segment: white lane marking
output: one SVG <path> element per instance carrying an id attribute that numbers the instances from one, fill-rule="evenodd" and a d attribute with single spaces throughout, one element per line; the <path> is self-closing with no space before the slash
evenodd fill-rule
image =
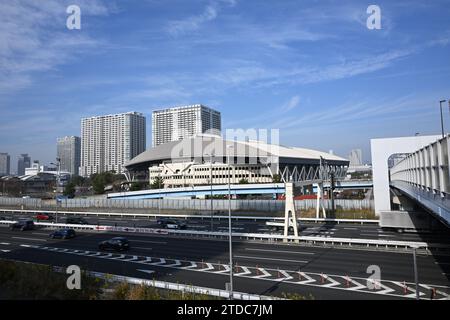
<path id="1" fill-rule="evenodd" d="M 262 278 L 267 277 L 272 275 L 263 268 L 257 268 L 257 270 L 259 270 L 262 274 L 263 275 L 258 275 L 253 278 Z"/>
<path id="2" fill-rule="evenodd" d="M 435 264 L 440 265 L 450 265 L 450 262 L 437 262 L 436 260 Z"/>
<path id="3" fill-rule="evenodd" d="M 156 271 L 151 270 L 137 269 L 137 271 L 138 271 L 150 274 L 154 273 Z"/>
<path id="4" fill-rule="evenodd" d="M 251 272 L 247 267 L 239 266 L 239 269 L 240 267 L 243 271 L 239 273 L 236 273 L 233 275 L 238 276 L 243 276 L 249 274 L 251 274 Z"/>
<path id="5" fill-rule="evenodd" d="M 305 263 L 305 264 L 309 262 L 310 261 L 297 260 L 281 259 L 271 258 L 261 257 L 251 256 L 235 255 L 235 257 L 240 258 L 249 259 L 262 260 L 279 261 L 290 262 L 301 263 Z"/>
<path id="6" fill-rule="evenodd" d="M 115 259 L 120 260 L 125 258 L 125 256 L 126 255 L 122 254 L 117 257 L 113 257 L 110 259 Z"/>
<path id="7" fill-rule="evenodd" d="M 295 283 L 299 284 L 306 284 L 311 283 L 317 281 L 303 272 L 298 272 L 298 274 L 299 274 L 301 278 L 305 278 L 307 280 L 302 280 Z"/>
<path id="8" fill-rule="evenodd" d="M 379 288 L 383 288 L 384 290 L 379 291 L 375 291 L 372 289 L 373 290 L 369 291 L 377 294 L 387 294 L 395 291 L 394 289 L 390 288 L 383 284 L 379 282 L 372 281 L 372 282 L 375 286 L 375 289 Z"/>
<path id="9" fill-rule="evenodd" d="M 220 269 L 220 266 L 224 268 L 224 270 L 214 271 L 214 273 L 228 273 L 230 271 L 230 267 L 228 265 L 220 264 L 219 267 Z"/>
<path id="10" fill-rule="evenodd" d="M 12 251 L 10 250 L 9 250 L 1 249 L 0 251 L 4 253 L 7 253 Z"/>
<path id="11" fill-rule="evenodd" d="M 167 261 L 163 258 L 159 258 L 160 261 L 158 262 L 150 263 L 148 264 L 154 265 L 158 265 L 167 263 L 165 262 Z"/>
<path id="12" fill-rule="evenodd" d="M 48 240 L 35 238 L 19 237 L 11 237 L 14 239 L 26 240 L 35 241 L 41 241 L 45 242 Z"/>
<path id="13" fill-rule="evenodd" d="M 196 268 L 197 266 L 198 265 L 194 262 L 190 262 L 191 264 L 191 265 L 183 267 L 181 267 L 181 269 L 185 269 Z"/>
<path id="14" fill-rule="evenodd" d="M 48 235 L 50 234 L 46 233 L 34 232 L 32 232 L 32 234 L 41 235 L 49 236 Z"/>
<path id="15" fill-rule="evenodd" d="M 356 230 L 359 228 L 352 228 L 354 227 L 348 228 L 350 227 L 345 227 L 342 229 L 349 230 Z"/>
<path id="16" fill-rule="evenodd" d="M 181 264 L 180 260 L 178 260 L 176 259 L 174 264 L 170 264 L 165 266 L 168 267 L 177 267 L 181 265 Z"/>
<path id="17" fill-rule="evenodd" d="M 153 260 L 152 259 L 151 257 L 144 257 L 147 259 L 140 261 L 137 262 L 140 263 L 147 264 L 149 263 Z"/>
<path id="18" fill-rule="evenodd" d="M 327 281 L 331 282 L 325 285 L 322 285 L 322 287 L 332 287 L 337 285 L 341 285 L 340 284 L 339 282 L 334 280 L 330 277 L 328 275 L 324 275 L 325 280 L 329 280 Z"/>
<path id="19" fill-rule="evenodd" d="M 300 252 L 296 251 L 282 250 L 262 249 L 254 248 L 245 248 L 245 250 L 254 251 L 270 252 L 283 253 L 298 254 L 313 255 L 316 253 L 310 252 Z"/>
<path id="20" fill-rule="evenodd" d="M 210 263 L 203 263 L 206 264 L 207 267 L 202 269 L 196 270 L 199 271 L 205 271 L 214 270 L 214 268 L 212 264 Z"/>
<path id="21" fill-rule="evenodd" d="M 412 298 L 416 296 L 416 292 L 415 288 L 409 287 L 407 283 L 406 286 L 404 283 L 396 281 L 390 281 L 393 283 L 402 288 L 401 289 L 403 292 L 406 288 L 406 292 L 410 291 L 412 293 L 404 295 L 406 297 Z M 426 294 L 420 291 L 419 292 L 419 296 L 425 295 Z"/>
<path id="22" fill-rule="evenodd" d="M 133 246 L 134 249 L 149 250 L 154 250 L 151 248 L 143 247 L 139 247 Z"/>
<path id="23" fill-rule="evenodd" d="M 10 245 L 10 243 L 5 242 L 1 242 L 0 245 Z"/>
<path id="24" fill-rule="evenodd" d="M 132 242 L 139 242 L 146 243 L 161 244 L 167 244 L 167 242 L 163 241 L 155 241 L 139 240 L 134 240 L 133 238 Z"/>
<path id="25" fill-rule="evenodd" d="M 341 278 L 345 279 L 344 280 L 350 284 L 354 284 L 356 286 L 350 287 L 349 286 L 348 290 L 359 290 L 365 288 L 366 288 L 366 286 L 354 280 L 347 276 Z"/>
<path id="26" fill-rule="evenodd" d="M 285 277 L 278 278 L 274 280 L 276 281 L 283 281 L 293 279 L 293 277 L 289 275 L 286 271 L 282 270 L 280 270 L 276 271 L 284 276 Z"/>
<path id="27" fill-rule="evenodd" d="M 135 255 L 131 256 L 133 257 L 127 259 L 123 259 L 123 261 L 133 261 L 138 260 L 138 257 Z"/>
<path id="28" fill-rule="evenodd" d="M 232 230 L 244 230 L 244 228 L 240 227 L 232 227 Z M 226 227 L 219 227 L 216 229 L 224 229 L 228 230 L 230 228 Z"/>
<path id="29" fill-rule="evenodd" d="M 30 248 L 40 248 L 38 246 L 25 244 L 20 244 L 21 247 Z"/>

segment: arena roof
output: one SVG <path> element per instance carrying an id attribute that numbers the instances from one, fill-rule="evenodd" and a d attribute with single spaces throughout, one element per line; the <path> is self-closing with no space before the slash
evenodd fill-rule
<path id="1" fill-rule="evenodd" d="M 329 162 L 341 165 L 348 165 L 348 160 L 329 153 L 309 149 L 270 144 L 264 142 L 251 140 L 247 141 L 227 141 L 218 136 L 210 135 L 198 135 L 179 141 L 169 142 L 155 147 L 140 154 L 124 165 L 129 169 L 169 160 L 174 161 L 181 161 L 189 159 L 197 159 L 208 158 L 212 154 L 217 158 L 225 157 L 250 158 L 256 157 L 271 162 L 311 162 L 318 163 L 321 157 Z"/>

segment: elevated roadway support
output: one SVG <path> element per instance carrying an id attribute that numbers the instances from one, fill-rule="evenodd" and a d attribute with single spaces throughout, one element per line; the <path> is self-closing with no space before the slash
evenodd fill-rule
<path id="1" fill-rule="evenodd" d="M 285 215 L 284 232 L 284 236 L 286 237 L 290 234 L 288 234 L 290 224 L 290 220 L 292 221 L 292 225 L 294 233 L 294 236 L 298 237 L 298 226 L 295 207 L 294 196 L 294 184 L 289 182 L 285 184 L 286 193 L 285 202 Z M 285 237 L 284 242 L 288 241 Z"/>

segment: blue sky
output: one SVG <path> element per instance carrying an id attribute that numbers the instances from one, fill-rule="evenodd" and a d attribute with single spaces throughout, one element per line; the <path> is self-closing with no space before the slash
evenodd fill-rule
<path id="1" fill-rule="evenodd" d="M 346 156 L 351 148 L 362 148 L 365 160 L 370 161 L 370 138 L 440 133 L 439 100 L 450 98 L 450 1 L 340 1 L 176 0 L 82 0 L 42 0 L 0 0 L 0 152 L 10 152 L 14 169 L 18 153 L 28 153 L 34 158 L 48 163 L 55 159 L 57 136 L 80 135 L 80 117 L 139 110 L 147 116 L 148 148 L 151 141 L 151 111 L 158 108 L 187 104 L 201 103 L 220 110 L 224 128 L 279 128 L 282 144 L 319 149 Z M 81 30 L 67 30 L 66 25 L 66 6 L 76 3 L 82 9 Z M 366 28 L 367 8 L 371 3 L 381 7 L 382 30 L 370 30 Z M 446 106 L 445 121 L 450 129 L 450 114 Z"/>

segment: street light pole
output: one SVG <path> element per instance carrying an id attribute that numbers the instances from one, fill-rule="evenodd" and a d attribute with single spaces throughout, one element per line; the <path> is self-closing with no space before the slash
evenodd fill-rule
<path id="1" fill-rule="evenodd" d="M 228 160 L 228 205 L 229 235 L 229 253 L 230 275 L 230 300 L 234 299 L 233 298 L 233 267 L 232 246 L 232 231 L 231 210 L 231 172 L 230 159 L 229 155 L 227 156 Z M 228 146 L 228 148 L 232 148 L 232 146 Z"/>
<path id="2" fill-rule="evenodd" d="M 158 214 L 160 217 L 161 213 L 161 176 L 159 173 L 158 178 L 158 189 L 159 193 L 158 202 Z"/>
<path id="3" fill-rule="evenodd" d="M 443 117 L 443 113 L 442 104 L 447 100 L 442 100 L 438 103 L 440 103 L 440 110 L 441 122 L 441 126 L 442 138 L 444 138 L 444 130 Z"/>
<path id="4" fill-rule="evenodd" d="M 416 253 L 417 247 L 414 246 L 413 248 L 413 252 L 414 270 L 415 286 L 416 296 L 416 300 L 418 300 L 420 299 L 419 294 L 419 290 L 418 275 L 417 262 Z"/>

